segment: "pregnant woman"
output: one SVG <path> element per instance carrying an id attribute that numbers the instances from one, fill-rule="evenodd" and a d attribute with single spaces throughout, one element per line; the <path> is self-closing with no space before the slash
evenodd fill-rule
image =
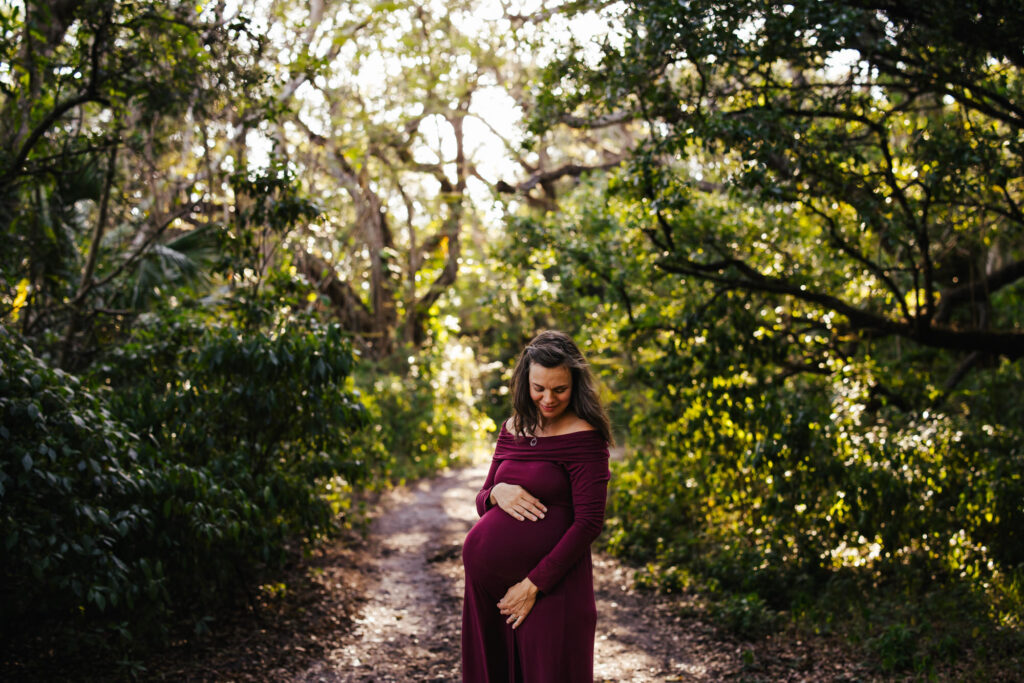
<path id="1" fill-rule="evenodd" d="M 467 535 L 462 552 L 466 579 L 462 639 L 462 669 L 465 683 L 592 683 L 596 618 L 590 546 L 602 528 L 609 475 L 608 448 L 611 440 L 609 420 L 598 399 L 590 369 L 575 343 L 563 333 L 548 330 L 534 338 L 521 354 L 512 378 L 513 415 L 501 428 L 490 469 L 476 502 L 481 518 Z"/>

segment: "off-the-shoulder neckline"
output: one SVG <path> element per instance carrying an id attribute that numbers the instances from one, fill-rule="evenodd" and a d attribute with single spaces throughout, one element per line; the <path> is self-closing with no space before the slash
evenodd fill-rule
<path id="1" fill-rule="evenodd" d="M 585 434 L 598 433 L 596 429 L 591 427 L 590 429 L 584 429 L 560 434 L 540 436 L 528 436 L 524 435 L 520 438 L 527 438 L 548 439 Z M 518 438 L 508 430 L 504 422 L 501 423 L 501 431 L 513 438 Z"/>

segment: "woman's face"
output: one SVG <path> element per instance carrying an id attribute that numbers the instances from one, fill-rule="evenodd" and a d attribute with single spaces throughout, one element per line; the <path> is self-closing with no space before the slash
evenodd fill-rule
<path id="1" fill-rule="evenodd" d="M 572 392 L 572 376 L 570 370 L 564 366 L 548 368 L 533 362 L 529 370 L 530 395 L 532 400 L 539 410 L 543 422 L 547 423 L 561 416 L 568 408 Z"/>

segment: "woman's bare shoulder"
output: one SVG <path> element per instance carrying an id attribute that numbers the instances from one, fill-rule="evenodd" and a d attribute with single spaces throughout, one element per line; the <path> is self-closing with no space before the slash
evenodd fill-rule
<path id="1" fill-rule="evenodd" d="M 575 417 L 574 419 L 565 424 L 560 433 L 570 433 L 595 430 L 595 427 L 587 421 L 579 417 Z"/>

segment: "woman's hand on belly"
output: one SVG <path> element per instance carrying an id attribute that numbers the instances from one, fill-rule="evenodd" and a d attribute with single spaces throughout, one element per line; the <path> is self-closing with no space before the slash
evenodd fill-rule
<path id="1" fill-rule="evenodd" d="M 509 515 L 520 521 L 527 519 L 534 521 L 544 518 L 547 508 L 536 498 L 520 486 L 501 482 L 493 486 L 490 496 L 492 502 Z"/>
<path id="2" fill-rule="evenodd" d="M 507 616 L 506 623 L 511 624 L 514 629 L 521 625 L 535 604 L 538 589 L 528 577 L 508 589 L 502 599 L 497 603 L 500 613 Z"/>

